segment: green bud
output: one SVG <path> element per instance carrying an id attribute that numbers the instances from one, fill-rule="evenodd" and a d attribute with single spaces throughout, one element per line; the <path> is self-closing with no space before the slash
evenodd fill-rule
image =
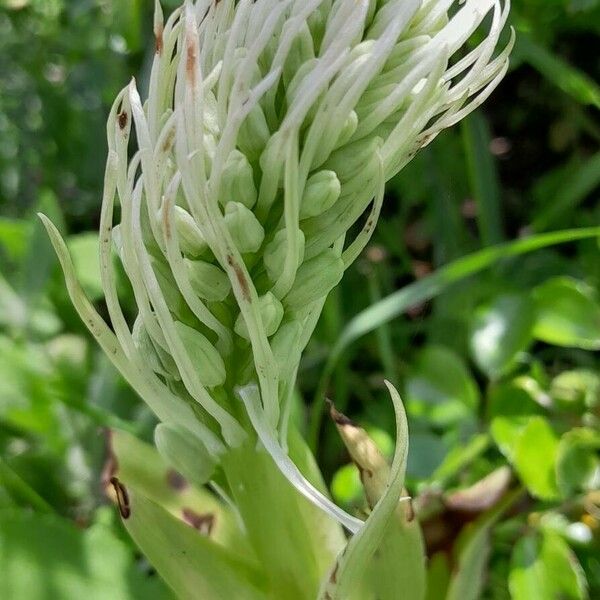
<path id="1" fill-rule="evenodd" d="M 274 237 L 265 248 L 263 259 L 268 276 L 272 282 L 276 282 L 283 270 L 286 257 L 287 229 L 282 229 L 276 233 Z M 304 233 L 300 230 L 296 230 L 298 250 L 297 263 L 297 267 L 301 264 L 304 255 L 305 241 Z"/>
<path id="2" fill-rule="evenodd" d="M 306 61 L 314 58 L 315 56 L 313 39 L 307 24 L 304 24 L 301 30 L 296 36 L 288 54 L 284 67 L 283 74 L 284 84 L 287 87 L 294 76 Z"/>
<path id="3" fill-rule="evenodd" d="M 173 424 L 161 423 L 155 428 L 154 439 L 157 450 L 164 460 L 175 470 L 191 483 L 201 486 L 207 483 L 211 478 L 215 470 L 216 463 L 202 442 L 188 430 Z"/>
<path id="4" fill-rule="evenodd" d="M 317 172 L 308 179 L 301 202 L 300 211 L 300 219 L 318 216 L 330 208 L 336 202 L 340 195 L 341 191 L 341 185 L 334 171 L 322 170 Z"/>
<path id="5" fill-rule="evenodd" d="M 172 357 L 153 342 L 143 324 L 141 317 L 139 315 L 134 322 L 132 334 L 134 344 L 141 356 L 143 361 L 148 365 L 153 372 L 165 377 L 179 379 L 179 373 L 175 362 Z"/>
<path id="6" fill-rule="evenodd" d="M 203 254 L 208 250 L 208 246 L 201 231 L 190 213 L 180 206 L 174 206 L 175 224 L 178 235 L 180 247 L 183 253 L 192 257 L 197 257 Z"/>
<path id="7" fill-rule="evenodd" d="M 354 134 L 358 126 L 359 119 L 357 114 L 353 109 L 346 119 L 335 145 L 335 148 L 339 148 L 348 142 Z"/>
<path id="8" fill-rule="evenodd" d="M 237 144 L 239 148 L 250 160 L 254 160 L 258 159 L 271 135 L 264 113 L 260 105 L 257 104 L 250 112 L 240 127 L 237 140 Z"/>
<path id="9" fill-rule="evenodd" d="M 341 148 L 333 153 L 326 163 L 326 167 L 336 172 L 338 179 L 343 183 L 353 178 L 376 154 L 381 145 L 382 141 L 379 137 L 368 137 Z"/>
<path id="10" fill-rule="evenodd" d="M 270 291 L 258 299 L 260 313 L 267 336 L 273 335 L 277 330 L 283 318 L 284 311 L 281 303 Z M 242 314 L 240 314 L 236 320 L 234 330 L 239 336 L 247 340 L 250 339 L 246 324 Z"/>
<path id="11" fill-rule="evenodd" d="M 298 310 L 325 296 L 334 287 L 338 284 L 342 277 L 344 270 L 343 260 L 331 249 L 327 249 L 317 256 L 302 264 L 298 270 L 294 284 L 284 300 L 284 305 L 291 310 Z"/>
<path id="12" fill-rule="evenodd" d="M 210 302 L 219 302 L 225 299 L 229 293 L 231 288 L 230 282 L 226 274 L 217 266 L 207 262 L 203 261 L 184 259 L 185 264 L 192 288 L 199 297 Z"/>
<path id="13" fill-rule="evenodd" d="M 225 208 L 225 219 L 226 225 L 238 249 L 241 253 L 256 252 L 260 247 L 264 238 L 264 229 L 252 211 L 239 202 L 229 202 Z"/>
<path id="14" fill-rule="evenodd" d="M 151 257 L 152 266 L 162 294 L 169 309 L 180 318 L 186 318 L 189 314 L 189 308 L 181 294 L 169 267 L 164 261 L 154 257 Z"/>
<path id="15" fill-rule="evenodd" d="M 257 192 L 254 181 L 252 168 L 248 160 L 244 154 L 237 150 L 233 150 L 227 160 L 223 171 L 220 195 L 221 204 L 225 205 L 231 201 L 236 201 L 241 203 L 251 210 L 257 199 Z"/>
<path id="16" fill-rule="evenodd" d="M 215 348 L 205 336 L 198 331 L 176 320 L 175 325 L 178 334 L 189 356 L 197 367 L 197 371 L 201 384 L 207 387 L 213 387 L 221 385 L 225 382 L 226 376 L 225 366 L 221 357 Z"/>
<path id="17" fill-rule="evenodd" d="M 295 363 L 294 357 L 298 357 L 302 349 L 299 346 L 302 333 L 302 324 L 296 320 L 292 320 L 281 325 L 271 341 L 271 346 L 273 353 L 281 374 L 285 374 Z"/>

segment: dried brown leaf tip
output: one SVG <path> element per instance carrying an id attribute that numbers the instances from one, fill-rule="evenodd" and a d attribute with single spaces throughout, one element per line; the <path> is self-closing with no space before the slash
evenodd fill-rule
<path id="1" fill-rule="evenodd" d="M 125 486 L 121 483 L 117 477 L 112 477 L 110 482 L 113 487 L 114 492 L 121 516 L 124 520 L 125 519 L 129 518 L 131 514 L 131 510 L 130 506 L 129 495 L 127 490 Z"/>

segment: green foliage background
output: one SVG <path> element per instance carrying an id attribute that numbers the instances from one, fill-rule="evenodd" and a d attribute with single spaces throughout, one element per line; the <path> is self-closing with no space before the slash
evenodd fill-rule
<path id="1" fill-rule="evenodd" d="M 370 431 L 385 452 L 392 453 L 393 415 L 382 383 L 384 376 L 399 386 L 409 413 L 411 440 L 408 473 L 410 490 L 420 503 L 435 582 L 430 598 L 441 598 L 449 571 L 471 554 L 489 556 L 489 566 L 474 570 L 484 599 L 600 598 L 600 373 L 600 267 L 598 238 L 600 221 L 600 0 L 515 0 L 511 19 L 518 35 L 509 75 L 482 110 L 429 146 L 388 186 L 384 213 L 373 244 L 332 295 L 302 364 L 295 418 L 313 446 L 337 501 L 350 509 L 363 506 L 359 480 L 332 425 L 323 418 L 323 393 Z M 121 428 L 149 440 L 155 421 L 100 354 L 70 306 L 55 258 L 34 212 L 41 210 L 62 226 L 89 296 L 103 308 L 95 248 L 105 151 L 104 123 L 110 101 L 133 73 L 144 88 L 151 56 L 152 4 L 149 0 L 0 0 L 0 598 L 158 598 L 170 595 L 124 534 L 103 489 L 107 427 Z M 501 515 L 485 520 L 509 483 L 497 470 L 509 465 L 513 487 L 523 486 L 524 493 Z M 121 298 L 132 309 L 130 291 L 122 281 Z M 570 230 L 555 238 L 545 233 Z"/>

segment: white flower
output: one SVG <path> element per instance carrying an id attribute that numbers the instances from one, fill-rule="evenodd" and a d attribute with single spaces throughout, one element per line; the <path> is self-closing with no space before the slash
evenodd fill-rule
<path id="1" fill-rule="evenodd" d="M 496 48 L 508 14 L 508 0 L 421 0 L 196 0 L 175 11 L 165 23 L 157 2 L 155 21 L 156 46 L 147 99 L 143 105 L 134 81 L 118 95 L 108 121 L 108 159 L 100 229 L 102 277 L 112 329 L 104 324 L 81 294 L 56 231 L 49 229 L 64 266 L 74 303 L 117 367 L 162 420 L 193 431 L 214 456 L 241 442 L 247 434 L 231 406 L 233 389 L 239 389 L 256 433 L 293 485 L 354 532 L 361 523 L 340 510 L 307 483 L 285 453 L 290 400 L 301 353 L 317 321 L 327 294 L 368 242 L 380 212 L 385 182 L 407 164 L 419 149 L 482 103 L 505 74 L 512 41 L 496 56 Z M 139 312 L 134 335 L 119 305 L 110 257 L 114 244 L 133 289 Z M 354 240 L 346 240 L 348 230 L 371 207 L 362 230 Z M 485 20 L 488 32 L 477 46 L 464 48 Z M 135 130 L 137 151 L 129 158 L 131 130 Z M 120 206 L 119 224 L 114 225 L 116 200 Z M 196 278 L 206 272 L 205 286 Z"/>

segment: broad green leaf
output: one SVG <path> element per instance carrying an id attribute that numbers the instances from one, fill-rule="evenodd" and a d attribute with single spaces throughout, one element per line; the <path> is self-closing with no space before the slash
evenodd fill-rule
<path id="1" fill-rule="evenodd" d="M 417 355 L 414 365 L 410 370 L 405 384 L 406 402 L 413 414 L 423 414 L 436 425 L 447 426 L 458 422 L 473 413 L 477 406 L 479 398 L 477 387 L 466 366 L 460 357 L 442 346 L 428 346 Z"/>
<path id="2" fill-rule="evenodd" d="M 597 431 L 587 428 L 571 429 L 561 437 L 557 452 L 556 470 L 558 485 L 563 494 L 568 497 L 580 491 L 591 490 L 600 488 L 600 459 L 597 454 L 600 449 L 600 435 Z"/>
<path id="3" fill-rule="evenodd" d="M 526 349 L 532 340 L 532 328 L 534 317 L 533 305 L 528 297 L 515 294 L 504 294 L 496 298 L 488 305 L 479 309 L 473 319 L 470 343 L 472 356 L 479 367 L 490 376 L 498 376 L 510 367 L 518 353 Z"/>
<path id="4" fill-rule="evenodd" d="M 172 595 L 158 578 L 144 573 L 135 562 L 134 556 L 129 546 L 119 539 L 106 527 L 98 524 L 86 529 L 77 528 L 69 521 L 48 515 L 28 512 L 0 511 L 0 597 L 12 600 L 79 600 L 83 598 L 121 600 L 149 599 L 155 600 L 172 599 Z"/>
<path id="5" fill-rule="evenodd" d="M 133 539 L 162 577 L 171 587 L 179 598 L 200 598 L 208 600 L 222 600 L 228 598 L 246 598 L 250 600 L 258 600 L 267 598 L 262 588 L 264 582 L 262 574 L 199 531 L 181 521 L 146 497 L 133 486 L 124 487 L 127 498 L 127 505 L 120 505 L 125 527 Z"/>
<path id="6" fill-rule="evenodd" d="M 87 295 L 93 301 L 97 300 L 103 297 L 100 269 L 99 250 L 99 242 L 97 233 L 88 232 L 80 234 L 72 235 L 67 238 L 66 243 L 73 260 L 76 275 Z"/>
<path id="7" fill-rule="evenodd" d="M 560 598 L 566 600 L 583 600 L 588 597 L 584 575 L 576 557 L 567 544 L 560 536 L 552 532 L 545 531 L 541 534 L 532 534 L 519 539 L 512 554 L 509 581 L 509 587 L 512 600 L 547 600 L 555 598 Z"/>
<path id="8" fill-rule="evenodd" d="M 269 454 L 262 448 L 257 448 L 254 440 L 245 445 L 229 451 L 223 458 L 223 468 L 232 497 L 243 521 L 248 538 L 261 564 L 266 565 L 270 588 L 281 598 L 294 598 L 315 597 L 321 577 L 344 544 L 344 536 L 338 525 L 301 495 L 291 486 Z M 309 462 L 299 441 L 290 439 L 290 456 L 304 473 L 312 472 Z M 322 492 L 322 483 L 314 472 L 306 477 Z"/>
<path id="9" fill-rule="evenodd" d="M 443 462 L 435 471 L 431 477 L 433 483 L 442 488 L 463 469 L 486 451 L 490 445 L 490 438 L 488 434 L 479 434 L 474 436 L 463 446 L 458 446 L 450 449 Z"/>
<path id="10" fill-rule="evenodd" d="M 532 417 L 520 433 L 516 442 L 512 459 L 513 464 L 521 480 L 532 495 L 544 500 L 552 500 L 559 498 L 559 492 L 556 480 L 555 469 L 558 450 L 558 439 L 547 421 L 541 417 Z"/>
<path id="11" fill-rule="evenodd" d="M 589 288 L 583 283 L 566 277 L 552 279 L 534 289 L 533 296 L 536 304 L 537 316 L 534 328 L 534 336 L 541 340 L 555 345 L 595 350 L 600 349 L 600 307 Z"/>
<path id="12" fill-rule="evenodd" d="M 206 489 L 195 487 L 187 482 L 165 462 L 154 447 L 139 440 L 131 434 L 114 429 L 111 433 L 111 449 L 115 459 L 114 473 L 125 486 L 132 486 L 150 500 L 158 504 L 175 517 L 190 522 L 196 519 L 211 519 L 210 535 L 212 540 L 249 560 L 252 556 L 252 552 L 247 541 L 240 530 L 234 516 L 228 508 Z"/>

